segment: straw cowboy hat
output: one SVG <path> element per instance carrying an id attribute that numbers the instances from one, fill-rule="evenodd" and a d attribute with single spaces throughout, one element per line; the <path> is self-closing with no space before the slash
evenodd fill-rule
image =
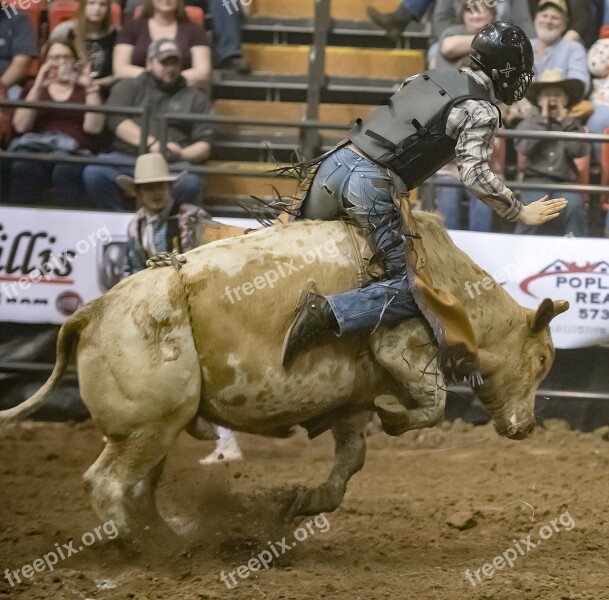
<path id="1" fill-rule="evenodd" d="M 542 90 L 549 87 L 559 87 L 565 91 L 569 98 L 568 107 L 578 104 L 582 99 L 584 95 L 585 89 L 584 83 L 580 80 L 576 79 L 564 79 L 561 69 L 548 69 L 541 74 L 538 81 L 532 83 L 529 88 L 527 94 L 528 100 L 534 104 L 537 104 L 537 98 Z"/>
<path id="2" fill-rule="evenodd" d="M 136 185 L 164 182 L 175 183 L 188 173 L 185 170 L 176 175 L 170 175 L 168 165 L 162 154 L 158 153 L 141 154 L 136 161 L 134 172 L 134 177 L 123 175 L 119 175 L 116 179 L 117 185 L 129 195 L 136 196 Z"/>

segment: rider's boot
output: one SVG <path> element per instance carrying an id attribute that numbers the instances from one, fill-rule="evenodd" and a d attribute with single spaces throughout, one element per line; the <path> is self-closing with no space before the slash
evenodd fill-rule
<path id="1" fill-rule="evenodd" d="M 382 13 L 372 7 L 367 8 L 368 15 L 371 20 L 380 27 L 386 30 L 388 36 L 395 41 L 399 40 L 403 31 L 413 18 L 409 11 L 401 5 L 395 11 L 388 13 Z"/>
<path id="2" fill-rule="evenodd" d="M 325 297 L 311 292 L 303 292 L 296 307 L 297 314 L 290 326 L 285 337 L 282 350 L 282 364 L 285 368 L 290 364 L 295 355 L 316 339 L 321 334 L 328 331 L 339 333 L 339 327 L 332 309 Z"/>

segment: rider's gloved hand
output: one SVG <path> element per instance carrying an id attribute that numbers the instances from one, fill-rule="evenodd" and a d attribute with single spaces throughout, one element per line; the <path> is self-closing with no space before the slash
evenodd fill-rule
<path id="1" fill-rule="evenodd" d="M 567 206 L 568 202 L 567 200 L 560 198 L 549 200 L 547 195 L 542 198 L 528 205 L 524 206 L 519 216 L 519 222 L 525 225 L 540 225 L 559 216 L 561 211 Z"/>

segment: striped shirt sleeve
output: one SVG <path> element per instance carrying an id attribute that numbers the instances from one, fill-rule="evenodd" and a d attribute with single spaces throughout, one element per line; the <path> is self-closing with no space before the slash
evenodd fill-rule
<path id="1" fill-rule="evenodd" d="M 453 139 L 457 138 L 456 157 L 461 181 L 473 194 L 508 221 L 517 221 L 523 205 L 493 172 L 489 166 L 494 147 L 494 136 L 498 123 L 498 111 L 490 102 L 470 99 L 459 103 L 450 111 L 446 131 L 447 135 Z"/>

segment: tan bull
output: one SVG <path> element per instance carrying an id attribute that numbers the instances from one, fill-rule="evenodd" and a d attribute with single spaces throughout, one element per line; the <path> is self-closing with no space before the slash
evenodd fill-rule
<path id="1" fill-rule="evenodd" d="M 358 230 L 341 222 L 297 222 L 202 246 L 185 255 L 187 262 L 179 271 L 172 267 L 145 270 L 125 280 L 69 318 L 60 330 L 56 365 L 50 378 L 36 394 L 17 408 L 0 413 L 0 423 L 25 417 L 36 409 L 61 378 L 75 345 L 81 393 L 94 421 L 107 438 L 105 449 L 84 477 L 98 515 L 103 520 L 113 519 L 123 534 L 139 531 L 138 516 L 160 523 L 153 495 L 167 452 L 179 433 L 200 414 L 210 421 L 241 431 L 270 436 L 286 436 L 297 424 L 304 424 L 312 435 L 331 426 L 336 443 L 335 465 L 324 485 L 300 493 L 290 512 L 295 516 L 334 510 L 340 504 L 350 477 L 364 465 L 365 429 L 377 395 L 392 393 L 400 402 L 378 404 L 386 430 L 393 434 L 436 424 L 443 416 L 445 393 L 435 362 L 436 350 L 429 327 L 419 318 L 390 329 L 381 327 L 372 336 L 328 337 L 325 342 L 301 355 L 286 372 L 281 365 L 281 344 L 301 290 L 313 284 L 322 294 L 334 294 L 360 285 L 366 244 Z M 416 212 L 435 284 L 452 292 L 465 306 L 477 335 L 484 384 L 474 390 L 492 415 L 497 433 L 516 439 L 526 437 L 534 428 L 534 399 L 536 389 L 552 365 L 554 352 L 548 325 L 552 318 L 567 308 L 566 303 L 544 300 L 536 312 L 521 307 L 498 285 L 473 300 L 465 291 L 464 282 L 482 280 L 488 275 L 455 247 L 436 216 Z"/>

